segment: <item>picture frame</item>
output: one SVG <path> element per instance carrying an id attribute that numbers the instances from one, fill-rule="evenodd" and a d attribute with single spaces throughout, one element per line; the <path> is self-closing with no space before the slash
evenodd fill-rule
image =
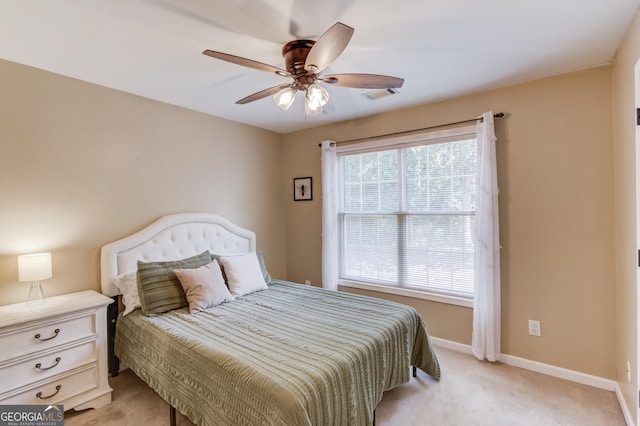
<path id="1" fill-rule="evenodd" d="M 312 177 L 299 177 L 293 179 L 293 196 L 294 201 L 312 201 Z"/>

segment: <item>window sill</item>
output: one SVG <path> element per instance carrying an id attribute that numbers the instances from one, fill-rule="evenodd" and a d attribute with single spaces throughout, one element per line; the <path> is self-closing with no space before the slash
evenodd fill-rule
<path id="1" fill-rule="evenodd" d="M 341 286 L 355 288 L 372 291 L 385 293 L 408 297 L 455 305 L 464 307 L 473 308 L 473 300 L 465 298 L 442 294 L 427 292 L 405 288 L 400 288 L 374 284 L 344 280 L 340 280 L 337 285 Z"/>

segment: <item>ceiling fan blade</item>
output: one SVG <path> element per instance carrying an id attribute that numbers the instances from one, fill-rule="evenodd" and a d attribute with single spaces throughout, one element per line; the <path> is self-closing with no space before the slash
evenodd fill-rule
<path id="1" fill-rule="evenodd" d="M 204 50 L 202 53 L 205 55 L 221 60 L 243 66 L 259 70 L 278 74 L 284 76 L 291 76 L 288 72 L 280 68 L 249 59 L 221 52 L 214 51 L 210 50 Z"/>
<path id="2" fill-rule="evenodd" d="M 314 45 L 309 52 L 305 62 L 305 69 L 310 72 L 317 74 L 323 70 L 339 57 L 348 44 L 354 32 L 353 28 L 339 22 L 337 22 L 318 37 Z"/>
<path id="3" fill-rule="evenodd" d="M 332 85 L 344 87 L 358 88 L 377 89 L 400 88 L 403 84 L 405 79 L 382 75 L 368 74 L 350 73 L 348 74 L 338 74 L 328 75 L 319 79 L 319 80 Z"/>
<path id="4" fill-rule="evenodd" d="M 283 85 L 276 86 L 257 92 L 237 101 L 236 100 L 236 104 L 246 104 L 275 94 L 282 89 L 289 87 L 291 86 L 287 84 Z"/>

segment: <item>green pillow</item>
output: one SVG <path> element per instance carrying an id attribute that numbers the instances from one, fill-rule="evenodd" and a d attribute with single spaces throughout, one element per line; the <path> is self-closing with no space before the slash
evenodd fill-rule
<path id="1" fill-rule="evenodd" d="M 259 251 L 256 251 L 257 256 L 260 266 L 262 272 L 266 283 L 269 285 L 271 283 L 272 279 L 272 278 L 266 267 L 262 252 L 258 250 Z"/>
<path id="2" fill-rule="evenodd" d="M 144 262 L 138 261 L 138 280 L 137 278 L 138 291 L 142 310 L 145 315 L 153 315 L 188 306 L 188 302 L 179 280 L 173 271 L 175 269 L 194 269 L 212 262 L 212 255 L 207 251 L 198 255 L 185 259 L 174 261 L 152 262 Z"/>

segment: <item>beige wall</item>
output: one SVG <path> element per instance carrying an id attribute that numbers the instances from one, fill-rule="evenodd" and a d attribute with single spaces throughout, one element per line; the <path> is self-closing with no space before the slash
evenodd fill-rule
<path id="1" fill-rule="evenodd" d="M 615 201 L 620 210 L 635 202 L 635 176 L 627 137 L 617 135 L 624 126 L 612 120 L 612 68 L 607 66 L 460 98 L 289 134 L 284 136 L 0 60 L 0 225 L 0 305 L 23 300 L 29 285 L 17 282 L 17 254 L 51 250 L 54 257 L 54 278 L 44 283 L 49 295 L 90 288 L 99 289 L 99 246 L 136 230 L 166 213 L 211 210 L 257 232 L 259 248 L 264 251 L 273 276 L 321 285 L 321 200 L 319 140 L 340 140 L 412 129 L 473 117 L 487 110 L 507 112 L 508 118 L 497 121 L 503 280 L 503 352 L 513 355 L 621 381 L 620 361 L 635 356 L 635 302 L 626 301 L 634 286 L 620 273 L 632 274 L 629 254 L 616 264 L 618 279 L 618 312 L 614 313 L 614 182 L 612 134 L 616 131 L 616 190 L 622 192 Z M 471 309 L 393 296 L 419 309 L 433 335 L 468 344 L 471 339 Z M 627 42 L 613 68 L 614 107 L 628 105 L 629 72 L 624 57 L 638 58 L 637 43 Z M 314 201 L 292 201 L 292 178 L 301 176 L 314 177 Z M 635 217 L 618 213 L 626 222 L 616 228 L 616 250 L 631 244 L 627 233 L 635 229 Z M 527 336 L 527 319 L 541 320 L 543 336 L 539 338 Z M 618 331 L 617 357 L 614 330 Z"/>
<path id="2" fill-rule="evenodd" d="M 52 251 L 54 278 L 43 283 L 46 294 L 52 295 L 85 289 L 99 289 L 99 250 L 102 245 L 135 231 L 168 213 L 196 211 L 217 213 L 257 233 L 258 243 L 274 276 L 284 278 L 286 273 L 284 201 L 282 187 L 282 139 L 281 135 L 4 61 L 0 63 L 0 305 L 26 299 L 29 285 L 17 282 L 17 255 L 26 253 Z"/>
<path id="3" fill-rule="evenodd" d="M 634 66 L 640 59 L 640 14 L 636 18 L 624 42 L 617 52 L 612 70 L 613 96 L 613 118 L 615 181 L 615 247 L 616 305 L 616 349 L 615 366 L 616 378 L 626 402 L 636 423 L 638 373 L 637 352 L 638 337 L 637 322 L 637 285 L 636 278 L 638 266 L 636 231 L 637 218 L 636 199 L 636 139 L 635 106 L 640 106 L 634 98 Z M 626 360 L 632 363 L 632 383 L 628 383 L 626 377 Z M 635 78 L 640 80 L 640 70 Z"/>
<path id="4" fill-rule="evenodd" d="M 294 280 L 310 279 L 318 286 L 321 281 L 321 202 L 319 141 L 326 139 L 341 140 L 407 130 L 471 118 L 489 110 L 506 112 L 508 117 L 496 123 L 502 253 L 502 349 L 504 353 L 607 378 L 615 378 L 614 358 L 613 205 L 613 160 L 611 106 L 611 68 L 607 66 L 594 69 L 338 124 L 330 125 L 285 135 L 285 174 L 288 178 L 310 175 L 314 177 L 314 202 L 287 202 L 287 278 Z M 471 342 L 471 309 L 424 301 L 394 297 L 418 308 L 433 335 L 467 344 Z M 528 336 L 527 319 L 541 320 L 542 337 Z"/>

